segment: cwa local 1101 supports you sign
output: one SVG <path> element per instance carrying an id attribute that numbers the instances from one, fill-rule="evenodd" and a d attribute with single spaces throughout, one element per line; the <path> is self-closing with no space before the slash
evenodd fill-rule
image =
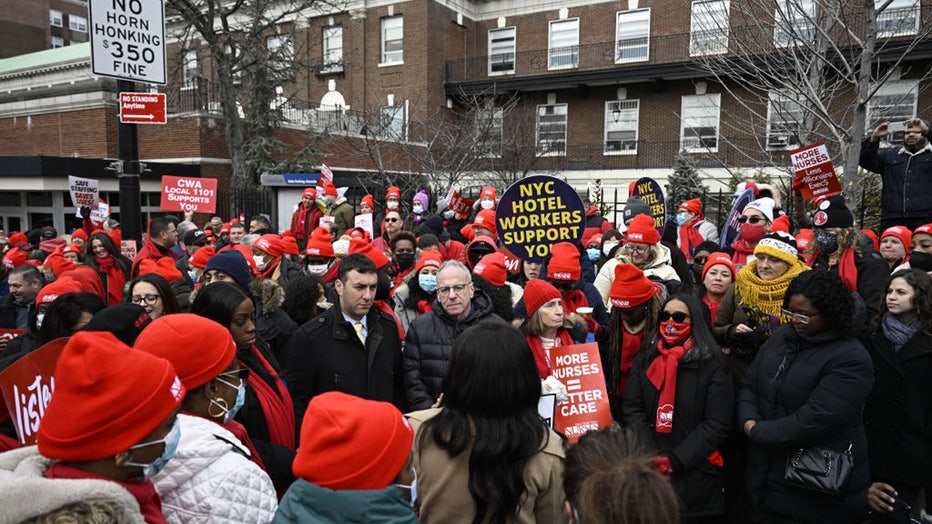
<path id="1" fill-rule="evenodd" d="M 162 189 L 160 207 L 161 211 L 175 211 L 212 213 L 216 212 L 217 188 L 217 180 L 209 178 L 192 178 L 169 176 L 162 176 Z"/>

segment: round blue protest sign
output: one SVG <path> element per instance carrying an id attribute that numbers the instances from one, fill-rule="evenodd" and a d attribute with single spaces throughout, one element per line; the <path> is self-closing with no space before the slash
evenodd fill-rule
<path id="1" fill-rule="evenodd" d="M 499 237 L 511 253 L 525 261 L 541 263 L 549 257 L 551 246 L 563 241 L 575 244 L 580 243 L 585 227 L 585 209 L 581 199 L 574 189 L 564 181 L 551 176 L 535 175 L 523 179 L 511 185 L 503 194 L 496 209 L 496 223 Z"/>
<path id="2" fill-rule="evenodd" d="M 634 190 L 632 191 L 631 196 L 642 200 L 649 206 L 655 227 L 662 237 L 665 228 L 666 214 L 665 200 L 662 188 L 654 179 L 647 177 L 643 177 L 636 181 Z"/>

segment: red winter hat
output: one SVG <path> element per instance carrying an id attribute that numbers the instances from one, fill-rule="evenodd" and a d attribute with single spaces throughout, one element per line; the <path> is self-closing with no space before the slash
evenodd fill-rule
<path id="1" fill-rule="evenodd" d="M 924 234 L 932 236 L 932 223 L 928 223 L 930 224 L 925 224 L 918 227 L 913 231 L 913 235 L 920 234 Z"/>
<path id="2" fill-rule="evenodd" d="M 375 208 L 373 195 L 369 194 L 368 194 L 361 198 L 360 205 L 364 205 L 368 206 L 371 210 Z"/>
<path id="3" fill-rule="evenodd" d="M 360 227 L 355 227 L 347 230 L 344 234 L 352 238 L 356 238 L 371 242 L 371 238 L 367 230 Z"/>
<path id="4" fill-rule="evenodd" d="M 394 198 L 400 200 L 401 194 L 400 188 L 396 186 L 390 186 L 387 190 L 386 195 L 386 199 Z"/>
<path id="5" fill-rule="evenodd" d="M 117 247 L 120 247 L 122 243 L 122 234 L 120 229 L 114 229 L 107 233 L 108 235 Z"/>
<path id="6" fill-rule="evenodd" d="M 87 232 L 82 229 L 77 229 L 71 233 L 71 237 L 73 241 L 74 238 L 80 238 L 86 241 L 88 238 Z"/>
<path id="7" fill-rule="evenodd" d="M 226 222 L 224 223 L 223 223 L 220 230 L 220 234 L 227 234 L 230 232 L 231 222 Z"/>
<path id="8" fill-rule="evenodd" d="M 809 248 L 809 247 L 814 235 L 813 229 L 804 228 L 799 230 L 795 238 L 797 243 L 797 247 L 799 251 L 803 251 Z"/>
<path id="9" fill-rule="evenodd" d="M 337 190 L 334 184 L 330 183 L 329 183 L 324 187 L 323 192 L 324 195 L 336 196 L 337 194 Z"/>
<path id="10" fill-rule="evenodd" d="M 686 201 L 680 204 L 679 209 L 684 209 L 697 215 L 703 215 L 702 210 L 701 202 L 699 198 L 695 198 Z"/>
<path id="11" fill-rule="evenodd" d="M 185 388 L 190 391 L 205 384 L 229 368 L 235 356 L 236 346 L 228 329 L 213 320 L 192 313 L 179 313 L 162 316 L 151 322 L 136 339 L 134 348 L 168 360 L 174 368 Z"/>
<path id="12" fill-rule="evenodd" d="M 62 273 L 59 278 L 66 277 L 71 278 L 78 282 L 81 287 L 79 291 L 91 293 L 97 295 L 106 303 L 108 299 L 107 293 L 99 274 L 89 266 L 83 265 L 77 265 L 74 269 Z"/>
<path id="13" fill-rule="evenodd" d="M 9 236 L 8 241 L 8 245 L 15 247 L 21 243 L 28 243 L 28 238 L 24 233 L 20 232 L 15 232 Z"/>
<path id="14" fill-rule="evenodd" d="M 414 274 L 417 275 L 424 267 L 430 267 L 439 268 L 443 261 L 439 251 L 432 250 L 430 251 L 424 251 L 421 253 L 415 268 Z"/>
<path id="15" fill-rule="evenodd" d="M 660 235 L 654 225 L 654 221 L 652 217 L 647 215 L 639 214 L 634 217 L 626 232 L 626 241 L 655 245 L 660 242 Z"/>
<path id="16" fill-rule="evenodd" d="M 548 278 L 556 280 L 579 280 L 581 273 L 581 267 L 579 259 L 579 253 L 575 246 L 568 242 L 561 242 L 554 245 L 551 249 L 551 258 L 548 264 Z"/>
<path id="17" fill-rule="evenodd" d="M 311 197 L 311 198 L 316 200 L 317 196 L 317 194 L 316 189 L 311 187 L 312 188 L 307 188 L 303 191 L 302 198 L 307 197 Z"/>
<path id="18" fill-rule="evenodd" d="M 401 412 L 390 403 L 363 399 L 340 392 L 333 391 L 314 396 L 309 403 L 301 426 L 299 447 L 293 462 L 293 471 L 296 476 L 316 485 L 335 490 L 382 490 L 395 479 L 411 453 L 414 431 Z"/>
<path id="19" fill-rule="evenodd" d="M 620 264 L 615 267 L 615 277 L 609 292 L 610 301 L 613 307 L 622 308 L 632 308 L 645 303 L 658 292 L 657 286 L 646 277 L 642 270 L 630 264 Z"/>
<path id="20" fill-rule="evenodd" d="M 27 253 L 18 247 L 13 247 L 3 257 L 2 261 L 7 270 L 10 270 L 25 264 L 27 257 Z"/>
<path id="21" fill-rule="evenodd" d="M 867 235 L 872 241 L 874 250 L 877 251 L 879 250 L 879 239 L 874 231 L 869 229 L 861 229 L 860 233 Z"/>
<path id="22" fill-rule="evenodd" d="M 58 358 L 54 374 L 55 390 L 39 426 L 37 436 L 38 451 L 46 458 L 67 461 L 89 461 L 113 456 L 139 443 L 157 428 L 180 406 L 186 391 L 168 360 L 129 347 L 109 332 L 79 331 L 72 336 Z"/>
<path id="23" fill-rule="evenodd" d="M 912 237 L 913 234 L 907 227 L 898 225 L 890 227 L 883 231 L 880 237 L 881 241 L 888 236 L 892 236 L 898 239 L 905 247 L 906 254 L 909 254 Z"/>
<path id="24" fill-rule="evenodd" d="M 333 246 L 330 240 L 332 235 L 326 228 L 318 227 L 311 234 L 308 240 L 305 254 L 311 256 L 315 256 L 331 258 L 335 256 Z"/>
<path id="25" fill-rule="evenodd" d="M 523 298 L 524 299 L 528 318 L 532 317 L 537 310 L 546 303 L 555 299 L 562 298 L 561 293 L 553 285 L 546 281 L 538 279 L 528 280 L 525 286 Z"/>
<path id="26" fill-rule="evenodd" d="M 36 298 L 36 307 L 45 304 L 50 304 L 60 296 L 68 293 L 81 292 L 83 287 L 80 282 L 73 278 L 65 276 L 57 279 L 41 288 Z"/>
<path id="27" fill-rule="evenodd" d="M 71 244 L 62 249 L 62 254 L 70 253 L 74 253 L 79 255 L 82 254 L 82 250 L 77 246 L 73 244 Z"/>
<path id="28" fill-rule="evenodd" d="M 789 234 L 789 230 L 790 226 L 789 218 L 786 214 L 781 214 L 773 220 L 770 232 L 783 232 Z"/>
<path id="29" fill-rule="evenodd" d="M 258 273 L 256 265 L 251 248 L 242 244 L 237 244 L 232 246 L 231 245 L 231 249 L 239 252 L 247 262 L 249 266 L 251 272 L 253 276 L 257 275 Z"/>
<path id="30" fill-rule="evenodd" d="M 76 265 L 73 261 L 63 258 L 63 249 L 59 248 L 55 250 L 55 251 L 48 255 L 43 263 L 44 266 L 50 268 L 56 276 L 60 276 L 63 272 L 72 270 Z"/>
<path id="31" fill-rule="evenodd" d="M 275 234 L 270 233 L 260 236 L 252 245 L 253 248 L 263 252 L 274 257 L 281 257 L 284 253 L 284 244 L 281 237 Z"/>
<path id="32" fill-rule="evenodd" d="M 491 209 L 479 211 L 476 216 L 472 225 L 474 227 L 481 227 L 490 231 L 494 234 L 496 233 L 495 220 L 495 211 Z"/>
<path id="33" fill-rule="evenodd" d="M 198 249 L 189 259 L 189 264 L 203 270 L 206 266 L 207 262 L 216 252 L 213 246 L 205 246 Z"/>
<path id="34" fill-rule="evenodd" d="M 473 269 L 473 273 L 482 277 L 493 285 L 500 287 L 506 284 L 507 272 L 505 265 L 505 257 L 503 253 L 499 252 L 495 252 L 483 256 Z"/>
<path id="35" fill-rule="evenodd" d="M 139 271 L 139 275 L 153 273 L 163 277 L 168 283 L 183 277 L 182 273 L 175 264 L 174 260 L 169 257 L 164 257 L 157 260 L 149 259 L 145 259 L 140 262 L 138 267 Z"/>
<path id="36" fill-rule="evenodd" d="M 731 278 L 732 282 L 734 282 L 736 277 L 736 269 L 731 258 L 728 254 L 721 252 L 717 252 L 710 254 L 703 268 L 701 277 L 704 281 L 706 274 L 713 265 L 725 265 L 730 269 L 732 277 Z"/>
<path id="37" fill-rule="evenodd" d="M 486 185 L 488 186 L 484 186 L 480 195 L 480 199 L 484 197 L 489 197 L 496 201 L 497 197 L 497 190 L 492 186 Z"/>
<path id="38" fill-rule="evenodd" d="M 372 244 L 364 240 L 354 238 L 350 240 L 350 244 L 348 254 L 361 254 L 372 260 L 378 270 L 380 269 L 389 263 L 389 259 L 379 250 L 372 246 Z"/>
<path id="39" fill-rule="evenodd" d="M 282 243 L 285 254 L 292 255 L 299 255 L 299 248 L 297 242 L 295 238 L 289 234 L 290 235 L 282 235 Z"/>

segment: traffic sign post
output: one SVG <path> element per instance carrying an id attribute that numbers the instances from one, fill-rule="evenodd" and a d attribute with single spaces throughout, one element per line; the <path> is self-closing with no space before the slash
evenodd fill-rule
<path id="1" fill-rule="evenodd" d="M 155 124 L 166 124 L 167 120 L 166 115 L 166 95 L 162 93 L 150 93 L 120 92 L 120 122 L 124 123 Z"/>
<path id="2" fill-rule="evenodd" d="M 164 4 L 162 0 L 90 0 L 89 7 L 92 70 L 94 74 L 147 83 L 162 85 L 166 83 L 165 30 Z"/>

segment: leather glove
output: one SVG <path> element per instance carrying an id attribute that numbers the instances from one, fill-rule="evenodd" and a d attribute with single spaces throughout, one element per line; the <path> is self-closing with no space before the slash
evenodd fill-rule
<path id="1" fill-rule="evenodd" d="M 745 332 L 741 333 L 735 332 L 734 337 L 735 345 L 744 349 L 758 349 L 769 336 L 768 326 L 764 325 L 761 325 L 749 332 Z"/>
<path id="2" fill-rule="evenodd" d="M 80 209 L 80 213 L 81 217 L 85 220 L 90 220 L 91 215 L 91 211 L 90 207 L 86 206 L 81 206 Z"/>

